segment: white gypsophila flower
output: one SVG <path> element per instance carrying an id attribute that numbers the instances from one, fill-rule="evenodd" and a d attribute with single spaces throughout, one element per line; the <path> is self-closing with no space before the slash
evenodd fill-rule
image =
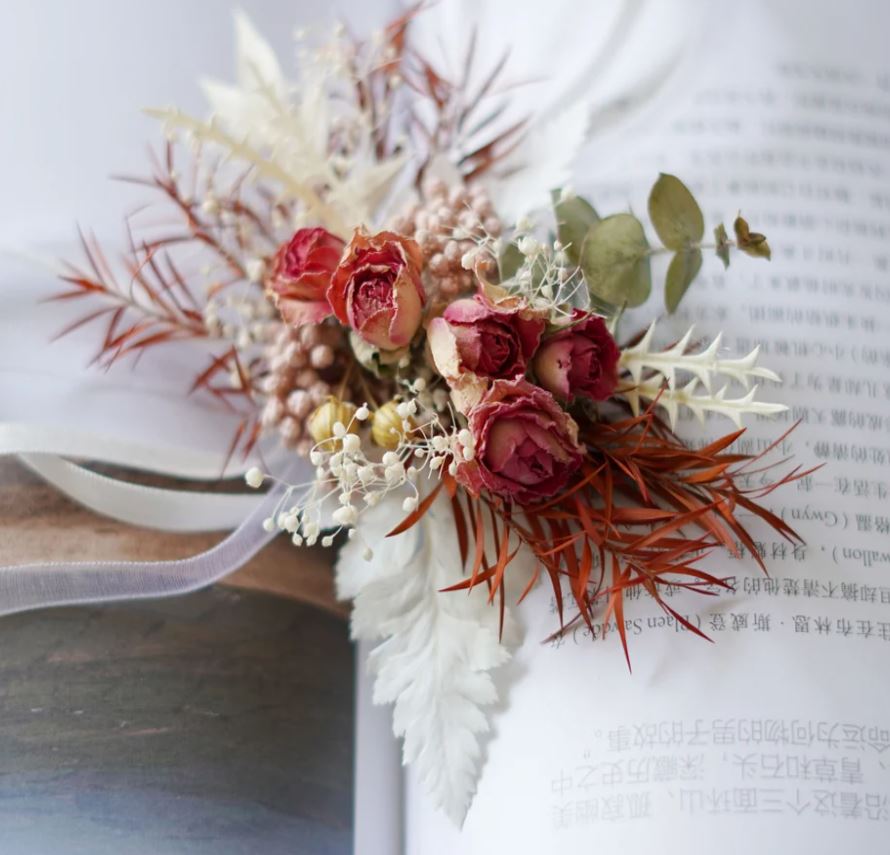
<path id="1" fill-rule="evenodd" d="M 332 425 L 330 438 L 318 442 L 309 453 L 310 462 L 316 467 L 315 479 L 309 483 L 290 485 L 266 526 L 267 530 L 279 529 L 291 533 L 294 545 L 332 545 L 340 532 L 361 538 L 361 518 L 364 510 L 377 506 L 384 498 L 402 491 L 401 507 L 407 513 L 415 512 L 430 482 L 437 482 L 445 470 L 454 476 L 459 462 L 473 460 L 473 437 L 468 429 L 454 426 L 452 418 L 445 420 L 433 402 L 433 395 L 425 383 L 420 384 L 420 392 L 415 395 L 416 381 L 402 381 L 406 392 L 395 408 L 404 415 L 403 432 L 396 447 L 381 454 L 357 432 L 372 414 L 366 403 L 356 408 L 348 423 L 338 422 Z M 259 487 L 268 476 L 253 468 L 245 479 L 251 487 Z M 326 517 L 324 508 L 330 505 L 336 506 Z M 323 532 L 324 526 L 332 524 L 334 530 Z"/>

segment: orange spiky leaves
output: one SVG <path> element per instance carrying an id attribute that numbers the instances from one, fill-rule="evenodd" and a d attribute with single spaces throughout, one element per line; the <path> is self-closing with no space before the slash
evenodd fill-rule
<path id="1" fill-rule="evenodd" d="M 87 264 L 84 269 L 69 265 L 68 272 L 61 277 L 71 288 L 51 297 L 49 301 L 67 301 L 93 297 L 102 298 L 103 305 L 64 328 L 56 337 L 64 336 L 87 324 L 101 320 L 105 321 L 105 333 L 93 361 L 106 368 L 126 355 L 139 356 L 152 346 L 168 342 L 203 338 L 207 336 L 201 310 L 170 257 L 161 257 L 148 245 L 137 246 L 131 236 L 130 251 L 123 262 L 128 279 L 126 286 L 120 283 L 97 242 L 80 235 Z"/>
<path id="2" fill-rule="evenodd" d="M 765 573 L 767 569 L 738 511 L 752 514 L 789 543 L 803 543 L 798 534 L 761 502 L 777 489 L 813 473 L 798 466 L 770 480 L 766 474 L 784 461 L 753 468 L 785 439 L 793 427 L 758 455 L 733 454 L 731 447 L 745 431 L 734 431 L 699 449 L 688 447 L 657 417 L 652 406 L 638 416 L 585 423 L 581 433 L 588 455 L 573 481 L 561 493 L 539 504 L 519 507 L 485 493 L 475 498 L 445 475 L 442 484 L 451 494 L 457 535 L 466 577 L 447 591 L 467 590 L 481 584 L 488 585 L 490 602 L 497 596 L 504 608 L 504 577 L 519 548 L 529 548 L 537 560 L 537 569 L 519 598 L 521 602 L 544 571 L 549 579 L 560 622 L 553 639 L 583 621 L 594 635 L 593 619 L 615 624 L 630 668 L 630 657 L 624 619 L 625 598 L 634 588 L 646 592 L 671 617 L 695 635 L 708 637 L 667 602 L 665 589 L 681 589 L 712 596 L 732 583 L 700 566 L 714 551 L 721 548 L 737 558 L 746 549 Z M 392 533 L 403 531 L 423 515 L 422 505 Z M 567 600 L 574 608 L 574 615 L 566 616 Z"/>
<path id="3" fill-rule="evenodd" d="M 238 451 L 245 457 L 255 448 L 260 432 L 257 386 L 263 367 L 260 357 L 235 346 L 230 336 L 221 335 L 208 311 L 209 302 L 237 282 L 262 302 L 262 289 L 248 276 L 243 259 L 269 255 L 278 245 L 270 224 L 273 201 L 255 182 L 250 200 L 244 195 L 243 172 L 222 177 L 218 160 L 196 154 L 187 170 L 180 170 L 175 162 L 173 144 L 167 143 L 162 157 L 154 160 L 154 173 L 146 179 L 121 179 L 156 190 L 171 207 L 176 220 L 158 222 L 141 230 L 148 235 L 137 240 L 129 218 L 126 222 L 127 244 L 118 264 L 113 264 L 96 240 L 80 234 L 85 264 L 71 265 L 61 279 L 71 287 L 48 299 L 52 301 L 89 301 L 95 306 L 61 330 L 58 338 L 90 324 L 102 324 L 102 336 L 93 362 L 106 369 L 128 356 L 138 361 L 152 348 L 175 343 L 195 343 L 198 361 L 191 386 L 183 391 L 206 393 L 240 418 L 225 463 Z M 199 296 L 190 282 L 196 258 L 200 259 L 207 288 Z M 204 211 L 199 200 L 209 198 L 216 202 L 213 212 Z M 250 223 L 251 229 L 233 227 L 241 222 Z"/>
<path id="4" fill-rule="evenodd" d="M 361 74 L 355 66 L 357 101 L 368 114 L 375 131 L 375 148 L 379 159 L 400 152 L 402 127 L 393 128 L 395 116 L 407 117 L 406 127 L 414 132 L 414 150 L 425 150 L 417 161 L 415 183 L 419 188 L 429 165 L 437 153 L 449 152 L 458 154 L 456 166 L 466 183 L 471 183 L 492 169 L 518 145 L 528 123 L 524 118 L 505 125 L 501 120 L 506 106 L 501 97 L 510 86 L 502 81 L 510 52 L 504 52 L 484 73 L 473 90 L 470 85 L 479 54 L 477 32 L 472 30 L 458 79 L 452 79 L 409 43 L 411 25 L 424 8 L 424 3 L 417 3 L 383 27 L 382 47 L 377 48 L 383 59 Z M 412 104 L 397 104 L 400 86 L 406 86 L 415 98 Z M 366 44 L 356 39 L 353 43 L 356 57 L 362 56 Z"/>

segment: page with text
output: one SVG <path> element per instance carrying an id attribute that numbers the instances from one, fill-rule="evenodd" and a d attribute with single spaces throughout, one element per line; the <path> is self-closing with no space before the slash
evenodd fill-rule
<path id="1" fill-rule="evenodd" d="M 708 570 L 734 579 L 734 591 L 711 598 L 674 590 L 669 603 L 714 641 L 696 637 L 644 596 L 631 600 L 625 614 L 633 671 L 629 673 L 614 626 L 583 627 L 545 644 L 558 623 L 550 591 L 543 585 L 518 609 L 526 638 L 511 663 L 495 673 L 501 696 L 475 800 L 461 831 L 431 809 L 409 772 L 405 780 L 405 851 L 411 855 L 556 852 L 625 853 L 878 852 L 890 834 L 890 242 L 890 72 L 879 33 L 890 31 L 890 10 L 877 3 L 856 3 L 852 10 L 790 2 L 754 5 L 714 24 L 709 57 L 670 102 L 621 132 L 622 144 L 590 151 L 579 172 L 577 188 L 593 199 L 601 214 L 645 206 L 647 191 L 661 170 L 682 176 L 704 206 L 707 226 L 731 225 L 739 206 L 752 227 L 769 235 L 773 261 L 738 259 L 727 272 L 711 253 L 691 300 L 658 324 L 658 339 L 667 346 L 692 326 L 707 341 L 722 330 L 725 355 L 744 355 L 760 342 L 763 364 L 781 372 L 785 384 L 760 393 L 791 408 L 782 418 L 751 420 L 737 450 L 757 454 L 799 420 L 777 453 L 805 467 L 825 464 L 817 473 L 771 496 L 767 504 L 806 539 L 803 546 L 788 544 L 752 519 L 746 521 L 770 573 L 764 576 L 742 546 L 742 561 L 722 552 L 707 559 Z M 704 441 L 733 430 L 732 422 L 712 417 L 703 428 L 690 418 L 679 422 L 680 435 Z M 633 312 L 622 323 L 625 337 L 637 330 Z"/>

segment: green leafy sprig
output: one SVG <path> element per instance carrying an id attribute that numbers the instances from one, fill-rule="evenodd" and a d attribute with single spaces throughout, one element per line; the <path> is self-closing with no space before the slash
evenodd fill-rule
<path id="1" fill-rule="evenodd" d="M 670 253 L 671 257 L 665 279 L 664 296 L 667 312 L 673 313 L 702 268 L 703 250 L 712 249 L 728 268 L 731 250 L 736 249 L 755 257 L 770 259 L 770 248 L 765 236 L 750 230 L 747 222 L 739 214 L 734 222 L 735 240 L 730 239 L 722 222 L 713 231 L 713 243 L 704 243 L 705 225 L 702 211 L 689 189 L 675 176 L 662 173 L 650 192 L 647 206 L 651 224 L 662 245 L 650 246 L 642 221 L 629 212 L 600 217 L 590 202 L 579 196 L 554 193 L 554 208 L 558 238 L 569 260 L 579 268 L 585 279 L 593 304 L 619 309 L 641 305 L 649 298 L 652 287 L 651 260 L 653 256 Z"/>

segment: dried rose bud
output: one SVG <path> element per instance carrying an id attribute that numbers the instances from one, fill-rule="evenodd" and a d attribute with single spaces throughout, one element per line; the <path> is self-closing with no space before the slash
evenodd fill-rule
<path id="1" fill-rule="evenodd" d="M 507 308 L 498 306 L 478 295 L 451 303 L 442 316 L 431 320 L 427 330 L 430 351 L 437 370 L 449 382 L 456 405 L 461 412 L 468 413 L 494 379 L 512 379 L 525 374 L 527 365 L 539 344 L 546 325 L 543 319 L 521 304 Z"/>
<path id="2" fill-rule="evenodd" d="M 526 505 L 554 495 L 564 488 L 583 460 L 584 448 L 578 441 L 578 426 L 548 392 L 522 378 L 511 380 L 495 380 L 480 402 L 470 413 L 468 428 L 473 438 L 473 459 L 460 461 L 457 468 L 457 480 L 475 495 L 484 488 L 499 496 Z"/>
<path id="3" fill-rule="evenodd" d="M 357 230 L 345 251 L 342 260 L 333 274 L 327 296 L 334 314 L 340 322 L 354 329 L 363 339 L 381 350 L 396 350 L 409 344 L 420 325 L 426 297 L 421 280 L 423 257 L 419 246 L 412 239 L 390 232 L 383 232 L 373 235 Z"/>
<path id="4" fill-rule="evenodd" d="M 542 342 L 534 359 L 533 368 L 539 383 L 561 401 L 569 401 L 578 396 L 602 402 L 610 397 L 616 387 L 620 351 L 602 318 L 577 309 L 573 313 L 572 324 L 547 338 Z"/>
<path id="5" fill-rule="evenodd" d="M 316 323 L 332 313 L 326 297 L 326 291 L 345 245 L 343 240 L 321 228 L 306 228 L 299 230 L 286 242 L 277 251 L 267 283 L 267 288 L 286 323 L 296 327 L 309 323 Z"/>

